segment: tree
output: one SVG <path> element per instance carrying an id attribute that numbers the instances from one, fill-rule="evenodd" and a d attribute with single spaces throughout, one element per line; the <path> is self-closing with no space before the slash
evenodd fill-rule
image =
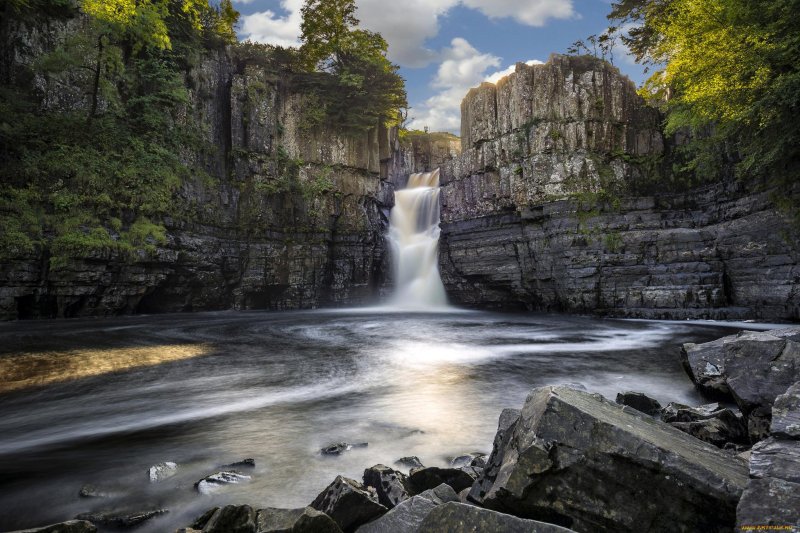
<path id="1" fill-rule="evenodd" d="M 385 57 L 389 46 L 380 34 L 357 28 L 359 23 L 355 15 L 356 9 L 354 0 L 306 0 L 302 10 L 302 46 L 300 51 L 303 64 L 307 70 L 324 72 L 332 76 L 316 94 L 331 122 L 342 126 L 347 129 L 369 129 L 381 121 L 394 124 L 398 121 L 401 109 L 407 107 L 404 80 L 398 74 L 399 68 Z"/>
<path id="2" fill-rule="evenodd" d="M 620 0 L 612 6 L 611 19 L 633 27 L 625 41 L 638 60 L 657 68 L 643 88 L 643 93 L 656 101 L 664 102 L 668 112 L 667 131 L 674 132 L 683 128 L 705 133 L 692 158 L 695 164 L 706 155 L 709 139 L 727 147 L 741 173 L 782 178 L 784 182 L 797 182 L 797 173 L 800 168 L 798 153 L 800 142 L 800 40 L 800 0 Z"/>

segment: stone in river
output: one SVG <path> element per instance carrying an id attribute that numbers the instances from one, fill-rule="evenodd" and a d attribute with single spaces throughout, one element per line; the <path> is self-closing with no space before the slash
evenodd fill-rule
<path id="1" fill-rule="evenodd" d="M 409 469 L 418 468 L 422 468 L 424 465 L 417 456 L 406 456 L 408 457 L 403 457 L 395 461 L 395 465 L 402 466 Z"/>
<path id="2" fill-rule="evenodd" d="M 294 509 L 285 509 L 269 508 L 261 509 L 257 512 L 256 525 L 257 533 L 341 533 L 341 529 L 333 519 L 324 513 L 310 507 Z"/>
<path id="3" fill-rule="evenodd" d="M 140 525 L 145 522 L 168 512 L 166 509 L 155 509 L 130 512 L 128 511 L 113 511 L 109 512 L 101 511 L 78 514 L 75 518 L 78 520 L 85 520 L 94 523 L 117 528 L 131 528 Z"/>
<path id="4" fill-rule="evenodd" d="M 426 516 L 417 533 L 481 533 L 485 532 L 524 533 L 575 533 L 570 530 L 556 525 L 528 519 L 524 519 L 487 509 L 482 509 L 473 505 L 451 502 L 437 507 Z"/>
<path id="5" fill-rule="evenodd" d="M 195 488 L 202 494 L 207 494 L 215 492 L 222 488 L 224 485 L 237 484 L 241 482 L 250 480 L 251 476 L 232 471 L 221 471 L 208 476 L 195 483 Z"/>
<path id="6" fill-rule="evenodd" d="M 600 396 L 565 387 L 542 387 L 531 392 L 518 418 L 513 421 L 501 420 L 495 446 L 483 474 L 474 485 L 469 499 L 488 508 L 522 517 L 556 524 L 582 532 L 607 531 L 725 531 L 734 528 L 736 506 L 748 479 L 745 463 L 714 447 L 640 412 L 623 407 Z"/>
<path id="7" fill-rule="evenodd" d="M 660 403 L 656 400 L 640 392 L 626 391 L 628 392 L 618 393 L 616 397 L 616 403 L 623 405 L 625 405 L 651 416 L 656 416 L 660 414 L 662 408 Z"/>
<path id="8" fill-rule="evenodd" d="M 177 472 L 178 465 L 173 462 L 162 462 L 150 467 L 148 471 L 149 481 L 155 483 L 174 476 Z"/>
<path id="9" fill-rule="evenodd" d="M 368 447 L 368 443 L 347 443 L 342 442 L 331 444 L 319 450 L 322 455 L 340 455 L 347 451 L 349 451 L 354 448 L 363 448 Z"/>
<path id="10" fill-rule="evenodd" d="M 10 533 L 97 533 L 97 527 L 89 521 L 81 520 L 71 520 L 64 522 L 30 529 L 15 531 Z"/>
<path id="11" fill-rule="evenodd" d="M 449 485 L 442 484 L 437 487 L 425 491 L 420 494 L 402 502 L 378 519 L 368 523 L 358 529 L 358 533 L 415 533 L 426 516 L 437 506 L 449 502 L 458 501 L 458 496 Z"/>
<path id="12" fill-rule="evenodd" d="M 255 468 L 255 460 L 251 458 L 247 458 L 230 464 L 225 465 L 221 468 L 229 469 L 244 468 Z"/>
<path id="13" fill-rule="evenodd" d="M 402 473 L 384 465 L 379 464 L 365 470 L 363 476 L 364 485 L 375 489 L 380 503 L 390 509 L 410 497 L 408 486 L 407 476 Z"/>
<path id="14" fill-rule="evenodd" d="M 328 515 L 336 522 L 343 531 L 349 532 L 366 523 L 377 518 L 387 512 L 387 508 L 379 502 L 377 494 L 374 488 L 365 486 L 354 480 L 338 475 L 334 482 L 321 492 L 311 504 L 311 507 Z"/>
<path id="15" fill-rule="evenodd" d="M 486 453 L 474 452 L 461 455 L 454 458 L 450 461 L 450 467 L 455 468 L 459 468 L 467 466 L 475 466 L 480 468 L 484 468 Z"/>

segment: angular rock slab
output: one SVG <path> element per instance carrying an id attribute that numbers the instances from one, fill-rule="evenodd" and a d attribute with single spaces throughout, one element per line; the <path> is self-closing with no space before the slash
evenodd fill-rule
<path id="1" fill-rule="evenodd" d="M 384 465 L 379 464 L 365 470 L 363 476 L 364 485 L 375 489 L 380 503 L 389 509 L 391 509 L 401 502 L 411 498 L 407 486 L 407 477 L 402 473 Z"/>
<path id="2" fill-rule="evenodd" d="M 377 518 L 387 512 L 387 508 L 379 503 L 377 494 L 374 488 L 366 487 L 354 480 L 338 475 L 334 482 L 321 492 L 310 506 L 315 509 L 324 513 L 331 517 L 344 532 L 354 531 L 357 527 Z"/>
<path id="3" fill-rule="evenodd" d="M 218 491 L 226 485 L 235 484 L 245 481 L 252 480 L 251 476 L 232 471 L 221 471 L 208 476 L 195 483 L 196 490 L 202 494 L 210 494 Z"/>
<path id="4" fill-rule="evenodd" d="M 734 526 L 736 506 L 748 480 L 746 466 L 722 451 L 644 414 L 615 404 L 602 397 L 565 387 L 544 387 L 531 392 L 518 419 L 508 425 L 489 459 L 484 475 L 473 487 L 470 499 L 492 509 L 571 528 L 578 532 L 627 531 L 673 532 L 678 531 L 728 531 Z M 642 494 L 659 495 L 650 498 Z"/>
<path id="5" fill-rule="evenodd" d="M 203 533 L 256 533 L 256 512 L 250 505 L 228 505 L 224 507 L 217 509 L 206 523 L 202 529 Z"/>
<path id="6" fill-rule="evenodd" d="M 294 509 L 265 508 L 258 511 L 256 521 L 256 532 L 261 533 L 341 533 L 341 529 L 331 517 L 310 507 Z"/>
<path id="7" fill-rule="evenodd" d="M 781 438 L 788 439 L 800 439 L 800 380 L 793 385 L 783 394 L 777 397 L 772 408 L 772 417 L 770 429 L 771 435 Z"/>
<path id="8" fill-rule="evenodd" d="M 151 483 L 156 483 L 174 476 L 177 472 L 178 465 L 176 463 L 167 461 L 151 466 L 148 470 L 148 477 Z"/>
<path id="9" fill-rule="evenodd" d="M 90 522 L 82 520 L 71 520 L 66 522 L 44 526 L 42 527 L 16 531 L 11 533 L 97 533 L 97 527 Z"/>
<path id="10" fill-rule="evenodd" d="M 748 526 L 793 526 L 788 531 L 795 533 L 800 531 L 800 484 L 774 478 L 752 479 L 746 488 L 737 508 L 737 532 L 746 530 Z M 769 530 L 765 528 L 761 530 Z"/>
<path id="11" fill-rule="evenodd" d="M 616 403 L 623 405 L 625 405 L 651 416 L 656 416 L 660 414 L 662 408 L 660 403 L 656 400 L 640 392 L 626 391 L 627 392 L 617 394 Z"/>
<path id="12" fill-rule="evenodd" d="M 417 531 L 421 533 L 487 533 L 492 532 L 515 533 L 575 533 L 563 527 L 533 520 L 519 518 L 511 515 L 459 503 L 448 503 L 437 507 L 428 514 Z"/>
<path id="13" fill-rule="evenodd" d="M 773 477 L 800 484 L 800 440 L 779 440 L 771 437 L 752 446 L 750 464 L 750 478 L 762 478 Z"/>
<path id="14" fill-rule="evenodd" d="M 359 528 L 356 533 L 416 533 L 423 520 L 434 508 L 445 503 L 458 501 L 458 496 L 449 485 L 443 484 L 435 488 L 427 490 L 401 503 L 380 518 Z"/>

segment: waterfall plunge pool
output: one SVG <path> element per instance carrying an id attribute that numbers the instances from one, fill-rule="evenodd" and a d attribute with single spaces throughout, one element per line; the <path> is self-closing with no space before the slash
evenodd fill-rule
<path id="1" fill-rule="evenodd" d="M 704 342 L 739 330 L 741 324 L 629 321 L 549 315 L 466 312 L 411 313 L 376 309 L 293 312 L 227 312 L 0 324 L 0 531 L 63 521 L 88 510 L 166 508 L 171 511 L 144 524 L 139 532 L 169 531 L 187 525 L 208 508 L 229 503 L 284 507 L 305 506 L 340 473 L 359 480 L 365 468 L 415 454 L 427 466 L 445 466 L 449 458 L 465 452 L 489 452 L 501 409 L 519 408 L 533 386 L 575 382 L 613 399 L 620 390 L 641 390 L 663 402 L 701 403 L 679 363 L 679 345 L 684 342 Z M 227 487 L 213 495 L 199 495 L 192 484 L 223 465 L 249 457 L 256 459 L 251 482 Z M 163 460 L 179 463 L 178 475 L 155 485 L 148 482 L 146 469 Z M 337 441 L 370 443 L 336 458 L 319 455 L 319 448 Z M 83 499 L 77 495 L 83 484 L 93 484 L 116 497 L 107 500 Z"/>

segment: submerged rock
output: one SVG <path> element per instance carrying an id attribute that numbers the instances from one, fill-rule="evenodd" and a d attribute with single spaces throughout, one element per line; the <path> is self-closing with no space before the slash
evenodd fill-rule
<path id="1" fill-rule="evenodd" d="M 255 460 L 251 458 L 247 458 L 240 461 L 225 465 L 221 467 L 225 469 L 250 468 L 255 468 Z"/>
<path id="2" fill-rule="evenodd" d="M 458 496 L 450 486 L 443 484 L 425 491 L 420 494 L 402 502 L 387 513 L 376 520 L 368 523 L 358 529 L 358 533 L 416 533 L 423 520 L 435 507 L 448 502 L 458 501 Z"/>
<path id="3" fill-rule="evenodd" d="M 83 485 L 79 491 L 79 496 L 82 498 L 112 498 L 118 496 L 118 493 L 109 492 L 101 489 L 91 484 Z"/>
<path id="4" fill-rule="evenodd" d="M 382 515 L 387 512 L 387 508 L 379 503 L 377 494 L 374 488 L 364 486 L 356 481 L 339 475 L 333 483 L 320 493 L 310 506 L 315 509 L 324 513 L 331 517 L 339 526 L 345 532 L 353 531 L 358 527 Z"/>
<path id="5" fill-rule="evenodd" d="M 403 457 L 397 460 L 394 464 L 400 466 L 411 469 L 416 468 L 420 468 L 425 467 L 418 457 L 414 456 L 406 456 L 408 457 Z"/>
<path id="6" fill-rule="evenodd" d="M 474 467 L 452 468 L 424 467 L 411 470 L 409 477 L 409 481 L 415 492 L 419 493 L 429 489 L 432 489 L 442 484 L 447 484 L 457 492 L 470 487 L 483 470 Z"/>
<path id="7" fill-rule="evenodd" d="M 628 391 L 629 392 L 618 393 L 616 399 L 616 403 L 623 405 L 625 405 L 651 416 L 656 416 L 660 414 L 662 408 L 660 403 L 656 400 L 640 392 L 636 392 Z"/>
<path id="8" fill-rule="evenodd" d="M 485 459 L 487 454 L 479 452 L 472 452 L 474 453 L 469 453 L 458 456 L 452 459 L 449 463 L 451 468 L 460 468 L 470 466 L 481 468 L 485 467 Z"/>
<path id="9" fill-rule="evenodd" d="M 83 513 L 76 516 L 76 520 L 83 520 L 107 526 L 122 528 L 129 528 L 137 526 L 145 522 L 168 512 L 166 509 L 156 509 L 152 510 L 147 510 L 128 512 L 130 511 L 113 511 L 107 512 L 103 511 Z"/>
<path id="10" fill-rule="evenodd" d="M 340 455 L 355 448 L 363 448 L 368 447 L 368 443 L 346 443 L 343 442 L 339 443 L 333 443 L 319 450 L 322 455 Z"/>
<path id="11" fill-rule="evenodd" d="M 11 533 L 97 533 L 97 527 L 89 521 L 83 520 L 71 520 L 65 522 L 44 526 L 36 528 L 16 531 Z"/>
<path id="12" fill-rule="evenodd" d="M 173 462 L 164 462 L 151 466 L 148 470 L 148 474 L 150 482 L 153 483 L 162 481 L 175 475 L 177 472 L 178 465 Z"/>
<path id="13" fill-rule="evenodd" d="M 410 497 L 407 478 L 403 473 L 392 469 L 384 465 L 379 464 L 365 470 L 363 476 L 364 485 L 375 489 L 380 503 L 389 509 L 391 509 L 401 502 L 408 499 Z"/>
<path id="14" fill-rule="evenodd" d="M 571 530 L 551 524 L 533 520 L 519 518 L 511 515 L 460 503 L 450 502 L 437 507 L 428 514 L 417 531 L 421 533 L 439 533 L 443 532 L 452 533 L 499 532 L 520 533 L 571 533 Z"/>
<path id="15" fill-rule="evenodd" d="M 642 413 L 624 408 L 599 396 L 564 387 L 544 387 L 533 391 L 528 397 L 519 418 L 512 422 L 502 420 L 494 448 L 483 476 L 477 481 L 469 498 L 494 510 L 565 526 L 581 532 L 647 530 L 653 532 L 692 531 L 722 531 L 734 527 L 736 505 L 747 481 L 746 465 L 722 451 Z M 659 495 L 653 498 L 642 498 L 642 494 Z"/>
<path id="16" fill-rule="evenodd" d="M 326 514 L 310 507 L 294 509 L 284 509 L 270 508 L 262 509 L 257 512 L 256 524 L 258 533 L 341 533 L 341 529 L 333 519 Z"/>
<path id="17" fill-rule="evenodd" d="M 195 483 L 195 488 L 202 494 L 209 494 L 217 491 L 225 485 L 235 484 L 252 479 L 251 476 L 232 471 L 221 471 L 208 476 Z"/>

